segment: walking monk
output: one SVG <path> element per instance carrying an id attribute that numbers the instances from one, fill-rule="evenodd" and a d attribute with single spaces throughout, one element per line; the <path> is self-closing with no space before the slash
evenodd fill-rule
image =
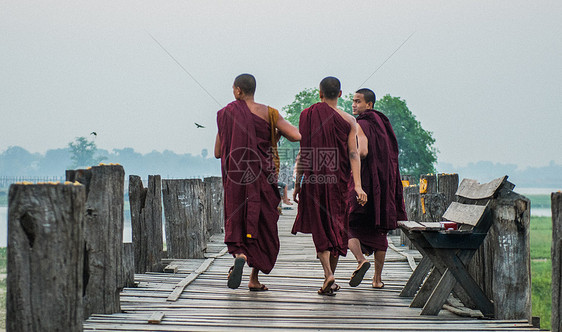
<path id="1" fill-rule="evenodd" d="M 357 115 L 359 147 L 360 154 L 362 158 L 361 167 L 361 184 L 368 197 L 368 203 L 363 206 L 355 203 L 353 185 L 350 181 L 349 196 L 350 207 L 349 228 L 349 248 L 357 260 L 358 267 L 351 277 L 350 286 L 355 287 L 359 285 L 370 265 L 364 255 L 374 254 L 375 269 L 372 287 L 377 288 L 384 288 L 381 276 L 388 246 L 387 237 L 387 231 L 397 228 L 397 220 L 407 220 L 403 197 L 403 189 L 399 170 L 398 157 L 399 151 L 396 137 L 389 120 L 384 114 L 373 109 L 376 97 L 373 91 L 369 89 L 360 89 L 354 94 L 352 107 L 353 114 Z"/>
<path id="2" fill-rule="evenodd" d="M 348 223 L 346 207 L 347 186 L 353 171 L 357 202 L 365 205 L 367 196 L 361 187 L 360 176 L 360 159 L 357 149 L 356 130 L 356 121 L 354 117 L 337 108 L 337 102 L 341 94 L 339 79 L 332 77 L 326 77 L 321 81 L 319 89 L 321 102 L 313 105 L 301 112 L 299 127 L 302 138 L 296 167 L 297 171 L 294 199 L 298 204 L 298 211 L 292 232 L 311 233 L 319 259 L 324 270 L 324 283 L 318 291 L 320 295 L 334 295 L 339 288 L 335 283 L 334 273 L 340 255 L 345 257 L 348 247 Z"/>
<path id="3" fill-rule="evenodd" d="M 217 112 L 218 132 L 215 145 L 215 157 L 220 158 L 224 191 L 225 229 L 225 240 L 229 253 L 235 257 L 234 266 L 229 270 L 228 287 L 234 289 L 240 286 L 244 266 L 246 262 L 252 269 L 248 286 L 251 291 L 266 291 L 267 287 L 259 282 L 258 275 L 259 271 L 268 274 L 275 264 L 279 250 L 279 243 L 277 226 L 278 216 L 277 207 L 281 199 L 277 187 L 278 159 L 274 159 L 279 133 L 291 141 L 299 141 L 301 136 L 297 128 L 288 123 L 274 108 L 254 102 L 254 94 L 256 87 L 256 80 L 250 73 L 237 76 L 233 85 L 233 93 L 236 100 Z"/>

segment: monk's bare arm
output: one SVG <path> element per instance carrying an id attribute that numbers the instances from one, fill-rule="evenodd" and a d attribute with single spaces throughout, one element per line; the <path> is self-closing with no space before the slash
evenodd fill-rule
<path id="1" fill-rule="evenodd" d="M 297 203 L 299 202 L 300 196 L 300 188 L 301 190 L 300 184 L 303 176 L 303 172 L 300 166 L 300 150 L 296 158 L 295 169 L 296 170 L 295 185 L 293 193 L 293 200 Z"/>
<path id="2" fill-rule="evenodd" d="M 361 159 L 363 159 L 367 156 L 368 152 L 368 140 L 362 129 L 362 128 L 358 123 L 357 126 L 358 151 Z"/>
<path id="3" fill-rule="evenodd" d="M 361 170 L 360 159 L 357 147 L 357 124 L 354 117 L 350 116 L 351 119 L 348 120 L 351 126 L 348 138 L 348 150 L 354 184 L 354 188 L 356 192 L 357 196 L 357 200 L 359 204 L 364 205 L 367 201 L 367 196 L 362 188 L 361 183 Z"/>
<path id="4" fill-rule="evenodd" d="M 220 137 L 218 133 L 217 132 L 216 138 L 214 150 L 214 154 L 215 158 L 220 159 L 221 157 L 221 146 Z"/>
<path id="5" fill-rule="evenodd" d="M 277 128 L 283 136 L 287 138 L 288 140 L 292 142 L 299 141 L 301 140 L 301 135 L 298 129 L 286 120 L 280 115 L 279 116 L 277 123 Z"/>

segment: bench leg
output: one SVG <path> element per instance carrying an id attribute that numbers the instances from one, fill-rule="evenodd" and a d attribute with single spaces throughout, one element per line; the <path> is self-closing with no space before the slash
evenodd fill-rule
<path id="1" fill-rule="evenodd" d="M 434 267 L 432 271 L 423 284 L 415 296 L 410 305 L 411 308 L 422 308 L 426 303 L 434 289 L 436 288 L 442 275 L 438 268 Z"/>
<path id="2" fill-rule="evenodd" d="M 422 284 L 427 275 L 433 266 L 433 264 L 430 259 L 426 256 L 424 256 L 412 274 L 408 281 L 399 295 L 401 297 L 414 297 L 416 293 Z"/>
<path id="3" fill-rule="evenodd" d="M 477 308 L 487 317 L 494 317 L 494 305 L 488 298 L 471 276 L 465 266 L 467 264 L 454 254 L 443 252 L 439 254 L 444 263 L 449 267 L 447 271 L 450 271 L 459 284 L 466 292 L 474 302 Z M 463 251 L 459 254 L 462 256 L 465 251 Z"/>
<path id="4" fill-rule="evenodd" d="M 456 281 L 452 273 L 448 269 L 444 273 L 423 307 L 421 315 L 437 315 L 447 300 L 456 283 Z"/>

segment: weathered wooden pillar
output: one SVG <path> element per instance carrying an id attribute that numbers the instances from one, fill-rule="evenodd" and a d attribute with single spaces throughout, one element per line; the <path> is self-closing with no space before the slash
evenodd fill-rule
<path id="1" fill-rule="evenodd" d="M 438 180 L 437 175 L 433 174 L 420 175 L 420 206 L 421 208 L 420 221 L 425 222 L 439 222 L 445 210 L 443 206 L 444 196 L 438 192 Z"/>
<path id="2" fill-rule="evenodd" d="M 562 193 L 560 192 L 551 194 L 552 226 L 552 242 L 551 246 L 552 264 L 552 303 L 551 328 L 553 332 L 562 332 Z"/>
<path id="3" fill-rule="evenodd" d="M 420 187 L 417 185 L 412 185 L 408 187 L 404 187 L 403 196 L 404 194 L 406 212 L 409 220 L 414 221 L 420 221 L 421 210 L 420 205 Z M 401 245 L 409 246 L 407 247 L 411 248 L 413 246 L 405 234 L 401 231 L 400 237 L 401 241 Z"/>
<path id="4" fill-rule="evenodd" d="M 169 258 L 204 258 L 204 252 L 206 248 L 205 236 L 206 222 L 205 192 L 203 182 L 199 179 L 181 179 L 179 180 L 162 180 L 162 188 L 166 228 L 166 233 L 167 253 Z"/>
<path id="5" fill-rule="evenodd" d="M 123 244 L 123 259 L 122 257 L 123 262 L 122 267 L 123 283 L 123 287 L 135 287 L 134 276 L 135 272 L 134 255 L 134 246 L 132 242 L 128 242 Z"/>
<path id="6" fill-rule="evenodd" d="M 84 186 L 69 184 L 39 184 L 35 185 L 13 184 L 9 191 L 8 237 L 7 312 L 7 331 L 82 331 L 83 316 L 83 297 L 84 237 L 83 232 L 86 195 Z"/>
<path id="7" fill-rule="evenodd" d="M 438 174 L 438 182 L 437 191 L 443 195 L 444 199 L 443 203 L 445 211 L 451 203 L 456 200 L 455 195 L 459 185 L 459 178 L 458 174 L 454 173 L 452 174 Z"/>
<path id="8" fill-rule="evenodd" d="M 508 185 L 499 191 L 498 196 L 490 201 L 493 218 L 493 223 L 484 242 L 468 265 L 470 273 L 486 294 L 494 303 L 496 319 L 531 320 L 531 282 L 530 259 L 530 200 L 512 191 Z"/>
<path id="9" fill-rule="evenodd" d="M 207 231 L 209 235 L 224 233 L 224 215 L 223 192 L 222 177 L 208 177 L 204 179 L 207 213 Z"/>
<path id="10" fill-rule="evenodd" d="M 119 294 L 123 286 L 122 265 L 122 250 L 124 219 L 124 168 L 119 165 L 104 165 L 78 170 L 66 170 L 66 179 L 71 182 L 78 181 L 86 186 L 86 205 L 84 235 L 86 241 L 84 270 L 84 319 L 94 313 L 107 314 L 121 312 Z"/>
<path id="11" fill-rule="evenodd" d="M 132 174 L 129 178 L 129 196 L 131 215 L 132 236 L 134 245 L 134 254 L 135 272 L 140 273 L 162 271 L 162 266 L 161 261 L 163 249 L 162 212 L 162 188 L 160 175 L 149 176 L 148 181 L 148 187 L 144 188 L 141 178 Z"/>
<path id="12" fill-rule="evenodd" d="M 403 184 L 405 187 L 410 186 L 415 184 L 415 177 L 412 175 L 406 174 L 402 174 L 401 176 L 401 180 L 403 183 Z"/>

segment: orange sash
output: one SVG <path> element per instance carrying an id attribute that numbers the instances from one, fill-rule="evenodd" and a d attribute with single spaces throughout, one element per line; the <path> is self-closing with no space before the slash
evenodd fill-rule
<path id="1" fill-rule="evenodd" d="M 279 112 L 273 108 L 268 106 L 268 113 L 269 121 L 271 129 L 271 139 L 272 155 L 276 169 L 276 174 L 279 174 L 280 164 L 280 159 L 278 154 L 277 143 L 279 139 L 279 134 L 276 128 L 276 124 L 278 120 L 279 116 Z"/>

